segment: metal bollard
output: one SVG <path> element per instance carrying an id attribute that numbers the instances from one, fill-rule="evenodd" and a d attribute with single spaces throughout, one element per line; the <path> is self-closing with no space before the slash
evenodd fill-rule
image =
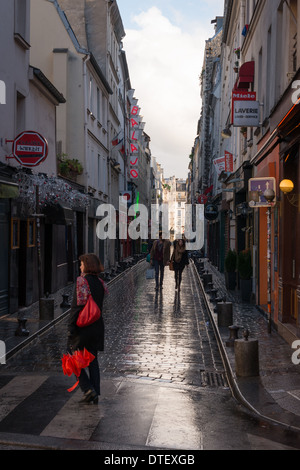
<path id="1" fill-rule="evenodd" d="M 249 332 L 246 330 L 244 333 L 244 339 L 240 340 L 237 340 L 234 342 L 235 358 L 236 375 L 239 377 L 254 377 L 259 376 L 259 349 L 258 340 L 252 339 L 248 340 Z"/>
<path id="2" fill-rule="evenodd" d="M 219 327 L 228 327 L 232 325 L 233 323 L 233 304 L 229 302 L 223 302 L 217 304 L 218 324 Z"/>
<path id="3" fill-rule="evenodd" d="M 232 325 L 233 326 L 229 326 L 230 335 L 228 341 L 227 339 L 226 343 L 225 343 L 227 347 L 234 347 L 234 343 L 238 338 L 238 333 L 240 328 L 238 326 Z"/>
<path id="4" fill-rule="evenodd" d="M 212 274 L 206 273 L 202 276 L 204 287 L 205 288 L 207 287 L 209 283 L 212 283 Z"/>
<path id="5" fill-rule="evenodd" d="M 53 320 L 54 318 L 54 299 L 52 299 L 45 297 L 47 298 L 41 298 L 39 301 L 39 316 L 40 320 Z"/>
<path id="6" fill-rule="evenodd" d="M 27 318 L 26 320 L 25 315 L 27 312 L 27 308 L 22 308 L 24 309 L 20 309 L 18 313 L 18 319 L 17 317 L 18 322 L 18 326 L 15 332 L 15 336 L 27 336 L 29 335 L 29 331 L 26 327 Z"/>
<path id="7" fill-rule="evenodd" d="M 61 304 L 60 303 L 60 308 L 69 308 L 71 306 L 68 301 L 68 296 L 69 298 L 68 294 L 62 294 L 63 300 Z"/>

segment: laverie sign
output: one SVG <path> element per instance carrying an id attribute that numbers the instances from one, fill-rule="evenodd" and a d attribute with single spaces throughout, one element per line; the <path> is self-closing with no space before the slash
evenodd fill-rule
<path id="1" fill-rule="evenodd" d="M 256 99 L 256 92 L 233 92 L 232 97 L 232 121 L 234 127 L 258 127 L 260 120 L 260 107 L 259 103 Z"/>

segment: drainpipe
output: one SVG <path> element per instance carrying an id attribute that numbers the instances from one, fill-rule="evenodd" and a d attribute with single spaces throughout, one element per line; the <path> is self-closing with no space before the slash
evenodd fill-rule
<path id="1" fill-rule="evenodd" d="M 85 186 L 86 194 L 88 194 L 88 131 L 87 116 L 86 112 L 87 108 L 87 67 L 86 63 L 91 56 L 87 55 L 83 59 L 83 70 L 84 92 L 84 134 L 85 156 L 85 170 L 86 168 L 85 177 Z M 85 253 L 88 253 L 88 233 L 89 207 L 86 207 L 85 214 Z"/>
<path id="2" fill-rule="evenodd" d="M 246 9 L 245 0 L 241 0 L 240 7 L 240 34 L 241 36 L 244 27 L 246 23 Z"/>

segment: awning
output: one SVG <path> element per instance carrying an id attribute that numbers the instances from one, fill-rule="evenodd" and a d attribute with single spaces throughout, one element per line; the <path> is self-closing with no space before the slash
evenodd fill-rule
<path id="1" fill-rule="evenodd" d="M 240 67 L 238 80 L 237 81 L 237 89 L 249 89 L 250 84 L 254 82 L 255 68 L 255 63 L 254 61 L 250 61 L 245 63 Z"/>
<path id="2" fill-rule="evenodd" d="M 5 180 L 0 179 L 0 196 L 1 200 L 3 198 L 9 199 L 7 198 L 17 198 L 19 195 L 19 188 L 18 184 L 9 182 Z"/>

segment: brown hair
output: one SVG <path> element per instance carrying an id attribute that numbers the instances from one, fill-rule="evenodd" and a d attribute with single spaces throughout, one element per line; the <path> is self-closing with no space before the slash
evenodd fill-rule
<path id="1" fill-rule="evenodd" d="M 84 273 L 87 274 L 92 274 L 97 275 L 104 271 L 104 268 L 99 258 L 94 254 L 84 254 L 79 257 L 79 260 L 83 262 L 84 268 Z"/>

